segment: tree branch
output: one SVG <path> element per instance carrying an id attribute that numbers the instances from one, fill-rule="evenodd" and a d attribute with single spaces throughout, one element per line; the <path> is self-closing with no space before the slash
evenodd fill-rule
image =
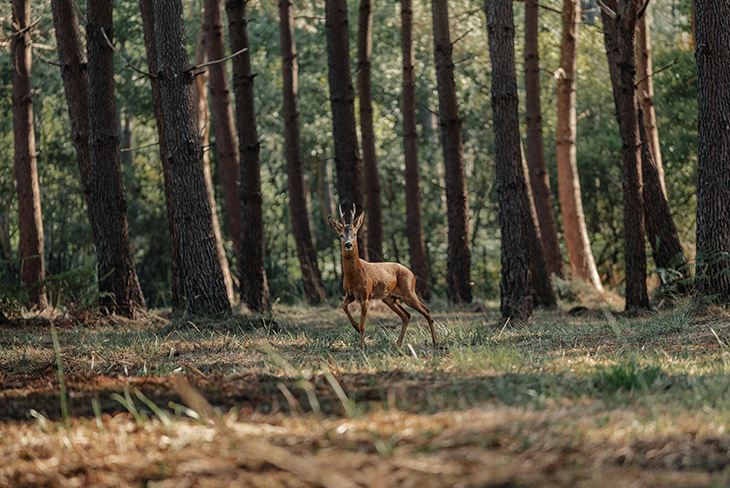
<path id="1" fill-rule="evenodd" d="M 196 70 L 212 65 L 224 62 L 247 51 L 249 48 L 244 48 L 235 53 L 223 58 L 205 63 L 196 66 L 192 66 L 188 71 L 192 71 Z"/>
<path id="2" fill-rule="evenodd" d="M 596 0 L 597 3 L 603 12 L 610 18 L 615 21 L 617 17 L 615 12 L 609 7 L 605 4 L 603 0 Z"/>
<path id="3" fill-rule="evenodd" d="M 649 78 L 650 78 L 659 73 L 677 64 L 678 64 L 678 58 L 675 58 L 673 61 L 660 69 L 649 74 L 643 78 L 637 81 L 635 84 L 637 86 L 642 82 Z"/>
<path id="4" fill-rule="evenodd" d="M 141 74 L 150 77 L 156 78 L 156 75 L 139 69 L 132 65 L 114 46 L 111 42 L 106 33 L 103 27 L 100 30 L 106 42 L 109 46 L 127 65 L 127 66 Z"/>

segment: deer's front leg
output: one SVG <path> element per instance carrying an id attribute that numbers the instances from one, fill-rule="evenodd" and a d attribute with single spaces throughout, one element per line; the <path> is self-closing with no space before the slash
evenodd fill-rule
<path id="1" fill-rule="evenodd" d="M 360 346 L 362 350 L 364 347 L 364 341 L 365 327 L 368 308 L 369 304 L 369 300 L 366 299 L 361 302 L 361 309 L 360 334 Z"/>
<path id="2" fill-rule="evenodd" d="M 356 331 L 359 332 L 359 327 L 357 323 L 350 312 L 348 306 L 355 300 L 354 295 L 346 294 L 341 305 L 341 306 L 345 312 Z"/>

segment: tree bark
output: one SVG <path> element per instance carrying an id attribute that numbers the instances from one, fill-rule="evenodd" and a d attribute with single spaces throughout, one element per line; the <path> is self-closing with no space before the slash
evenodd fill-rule
<path id="1" fill-rule="evenodd" d="M 210 120 L 211 116 L 208 105 L 208 73 L 196 74 L 192 88 L 193 105 L 196 118 L 196 126 L 203 148 L 203 170 L 208 200 L 211 210 L 212 222 L 216 243 L 217 252 L 224 278 L 228 299 L 231 304 L 235 303 L 236 296 L 233 286 L 233 279 L 225 249 L 217 211 L 217 207 L 211 169 Z M 202 23 L 196 47 L 194 61 L 196 66 L 205 63 L 209 58 L 207 54 L 208 37 L 205 31 L 205 25 Z"/>
<path id="2" fill-rule="evenodd" d="M 171 304 L 173 312 L 178 312 L 184 310 L 184 291 L 181 265 L 180 260 L 180 249 L 177 223 L 175 219 L 174 198 L 172 187 L 171 174 L 164 124 L 164 116 L 159 81 L 158 77 L 150 77 L 150 81 L 159 142 L 159 150 L 164 179 L 164 186 L 171 250 Z M 140 0 L 140 5 L 145 45 L 148 64 L 148 71 L 153 74 L 159 72 L 158 68 L 154 21 L 153 0 Z"/>
<path id="3" fill-rule="evenodd" d="M 20 281 L 27 287 L 28 297 L 27 306 L 42 309 L 48 305 L 43 281 L 45 277 L 44 237 L 37 165 L 31 85 L 32 44 L 30 18 L 31 13 L 29 0 L 13 0 L 11 47 L 13 60 L 12 79 L 12 99 L 14 142 L 14 170 L 17 183 L 19 223 L 19 233 Z"/>
<path id="4" fill-rule="evenodd" d="M 698 284 L 698 288 L 704 296 L 716 295 L 718 303 L 730 304 L 730 277 L 727 272 L 730 262 L 727 258 L 730 251 L 730 46 L 727 41 L 730 36 L 730 4 L 721 0 L 695 0 L 696 53 L 698 96 L 698 144 L 697 225 L 697 274 L 703 278 Z"/>
<path id="5" fill-rule="evenodd" d="M 523 321 L 529 319 L 533 311 L 531 264 L 528 229 L 531 224 L 527 191 L 520 148 L 517 89 L 515 67 L 513 10 L 511 0 L 486 0 L 485 5 L 492 72 L 492 106 L 494 117 L 495 154 L 500 230 L 501 234 L 501 256 L 500 309 L 502 317 Z"/>
<path id="6" fill-rule="evenodd" d="M 137 311 L 146 308 L 130 252 L 127 218 L 127 202 L 121 172 L 114 83 L 114 53 L 105 40 L 102 29 L 111 42 L 114 37 L 112 0 L 88 0 L 87 7 L 88 94 L 89 122 L 89 146 L 92 175 L 93 202 L 97 205 L 95 239 L 98 261 L 99 290 L 101 295 L 100 304 L 102 309 L 129 317 L 134 317 Z"/>
<path id="7" fill-rule="evenodd" d="M 526 225 L 530 259 L 530 270 L 532 279 L 533 295 L 533 305 L 548 308 L 554 308 L 558 305 L 555 293 L 552 287 L 551 274 L 548 267 L 542 242 L 534 195 L 530 185 L 529 172 L 522 145 L 520 140 L 520 151 L 523 174 L 523 179 L 525 183 L 527 195 L 529 216 L 529 221 Z"/>
<path id="8" fill-rule="evenodd" d="M 305 295 L 308 303 L 315 305 L 326 300 L 325 291 L 317 261 L 316 251 L 313 244 L 306 196 L 304 188 L 299 130 L 298 95 L 298 66 L 294 35 L 293 14 L 291 0 L 279 0 L 280 34 L 282 58 L 283 92 L 283 106 L 285 133 L 285 146 L 289 199 L 289 206 L 293 236 L 296 244 Z"/>
<path id="9" fill-rule="evenodd" d="M 191 92 L 192 79 L 187 54 L 181 0 L 154 3 L 154 20 L 158 68 L 157 75 L 160 88 L 174 202 L 175 220 L 178 226 L 178 234 L 184 291 L 188 310 L 195 314 L 230 312 L 230 303 L 227 296 L 222 269 L 218 256 L 203 171 L 201 143 L 196 131 Z"/>
<path id="10" fill-rule="evenodd" d="M 651 42 L 650 25 L 648 21 L 648 11 L 637 20 L 636 39 L 637 92 L 642 115 L 643 125 L 647 133 L 647 137 L 642 139 L 648 142 L 657 169 L 660 185 L 665 197 L 667 196 L 664 173 L 654 103 L 653 68 L 651 49 Z"/>
<path id="11" fill-rule="evenodd" d="M 563 261 L 558 239 L 552 208 L 549 175 L 546 167 L 541 109 L 539 56 L 538 43 L 538 0 L 526 0 L 525 7 L 525 74 L 527 145 L 527 161 L 529 169 L 529 181 L 539 226 L 541 243 L 549 272 L 563 278 Z"/>
<path id="12" fill-rule="evenodd" d="M 416 290 L 423 300 L 431 300 L 431 289 L 428 264 L 423 233 L 420 201 L 418 151 L 416 112 L 415 81 L 414 69 L 415 57 L 412 40 L 413 34 L 413 13 L 411 0 L 401 0 L 401 43 L 403 62 L 403 90 L 402 99 L 404 144 L 406 213 L 410 263 L 411 269 L 417 279 L 416 284 Z"/>
<path id="13" fill-rule="evenodd" d="M 354 93 L 351 78 L 349 47 L 349 32 L 346 0 L 325 0 L 326 24 L 325 24 L 327 48 L 329 89 L 333 123 L 333 132 L 338 201 L 346 213 L 354 203 L 359 213 L 363 209 L 362 172 L 362 162 L 359 151 L 354 108 Z M 358 247 L 361 258 L 367 259 L 367 248 L 366 233 L 362 227 L 358 235 Z"/>
<path id="14" fill-rule="evenodd" d="M 215 136 L 215 149 L 220 172 L 224 198 L 227 223 L 230 230 L 237 259 L 240 264 L 241 228 L 241 208 L 239 190 L 240 167 L 239 166 L 240 156 L 235 134 L 235 127 L 233 111 L 230 100 L 230 91 L 225 63 L 216 63 L 208 67 L 211 104 L 212 123 Z M 204 24 L 208 58 L 212 61 L 225 58 L 225 51 L 221 5 L 221 0 L 205 0 L 205 20 Z"/>
<path id="15" fill-rule="evenodd" d="M 622 141 L 623 190 L 626 281 L 626 311 L 648 309 L 649 305 L 646 283 L 646 267 L 644 207 L 642 168 L 638 122 L 638 109 L 635 84 L 636 65 L 635 60 L 635 34 L 638 6 L 637 0 L 610 0 L 605 3 L 617 13 L 617 22 L 602 11 L 606 49 L 611 77 L 617 118 Z"/>
<path id="16" fill-rule="evenodd" d="M 470 273 L 470 255 L 468 231 L 468 195 L 465 178 L 463 148 L 461 133 L 461 119 L 459 114 L 452 56 L 452 46 L 450 38 L 447 0 L 432 0 L 434 46 L 439 102 L 439 123 L 441 130 L 442 147 L 444 160 L 448 227 L 448 242 L 446 271 L 447 277 L 447 296 L 452 303 L 470 303 L 472 299 Z"/>
<path id="17" fill-rule="evenodd" d="M 371 70 L 372 38 L 373 0 L 361 0 L 359 12 L 358 49 L 358 68 L 357 79 L 359 102 L 360 123 L 362 138 L 362 151 L 364 171 L 365 199 L 367 218 L 367 255 L 369 260 L 375 262 L 383 260 L 383 238 L 381 188 L 375 145 L 375 138 L 373 122 Z"/>
<path id="18" fill-rule="evenodd" d="M 266 310 L 270 304 L 270 295 L 264 265 L 264 233 L 259 152 L 259 143 L 256 125 L 253 82 L 250 63 L 250 53 L 247 49 L 243 54 L 233 57 L 233 84 L 236 102 L 236 116 L 239 140 L 240 164 L 240 195 L 242 219 L 241 256 L 240 276 L 243 300 L 250 309 L 258 312 Z M 231 51 L 235 53 L 249 47 L 248 41 L 246 7 L 248 0 L 227 0 L 226 7 L 228 16 Z"/>
<path id="19" fill-rule="evenodd" d="M 556 145 L 559 193 L 565 238 L 572 276 L 583 279 L 599 291 L 603 289 L 596 267 L 588 238 L 580 190 L 580 183 L 577 170 L 576 148 L 575 144 L 577 124 L 575 103 L 576 97 L 575 79 L 576 71 L 576 49 L 579 23 L 581 16 L 580 0 L 563 0 L 563 33 L 561 47 L 560 75 L 558 79 Z"/>
<path id="20" fill-rule="evenodd" d="M 645 222 L 646 234 L 651 248 L 654 261 L 656 267 L 666 269 L 684 269 L 686 264 L 684 253 L 665 193 L 661 184 L 662 180 L 651 146 L 650 138 L 642 121 L 643 115 L 640 105 L 638 111 L 638 122 L 641 145 L 641 166 L 642 170 Z M 686 291 L 686 286 L 680 285 L 678 291 Z"/>

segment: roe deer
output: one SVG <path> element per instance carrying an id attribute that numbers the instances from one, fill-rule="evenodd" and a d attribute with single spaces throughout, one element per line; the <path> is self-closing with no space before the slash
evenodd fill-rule
<path id="1" fill-rule="evenodd" d="M 334 230 L 338 233 L 341 241 L 342 263 L 344 277 L 343 286 L 346 294 L 341 305 L 352 325 L 360 334 L 360 347 L 363 348 L 366 319 L 370 299 L 380 299 L 403 320 L 402 327 L 396 346 L 401 346 L 411 315 L 397 300 L 402 299 L 405 304 L 420 312 L 427 319 L 435 349 L 438 345 L 430 310 L 418 298 L 415 292 L 416 278 L 412 272 L 399 263 L 385 262 L 371 263 L 358 258 L 357 232 L 363 223 L 364 212 L 355 217 L 355 204 L 350 212 L 350 223 L 346 223 L 343 212 L 340 206 L 341 223 L 330 216 L 329 221 Z M 354 301 L 359 302 L 361 307 L 361 318 L 359 326 L 347 307 Z"/>

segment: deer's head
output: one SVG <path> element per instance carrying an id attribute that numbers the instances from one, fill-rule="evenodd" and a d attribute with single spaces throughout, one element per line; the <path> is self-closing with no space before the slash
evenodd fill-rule
<path id="1" fill-rule="evenodd" d="M 343 253 L 357 252 L 357 233 L 363 222 L 364 213 L 362 213 L 355 218 L 355 203 L 350 213 L 349 219 L 346 219 L 341 205 L 340 208 L 340 217 L 341 221 L 337 221 L 332 216 L 328 217 L 329 223 L 338 234 L 340 238 Z"/>

